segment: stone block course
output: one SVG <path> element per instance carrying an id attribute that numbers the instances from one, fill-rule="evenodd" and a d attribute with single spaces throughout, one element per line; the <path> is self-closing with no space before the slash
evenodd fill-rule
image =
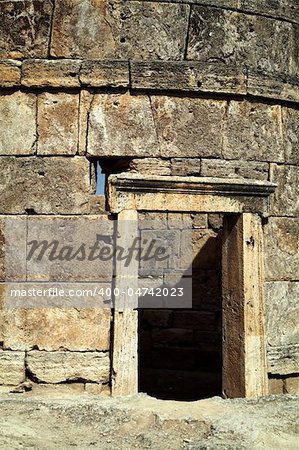
<path id="1" fill-rule="evenodd" d="M 279 281 L 298 280 L 299 254 L 299 218 L 279 218 L 271 217 L 265 229 L 265 274 L 266 280 L 275 280 Z"/>
<path id="2" fill-rule="evenodd" d="M 199 158 L 172 158 L 171 161 L 171 174 L 175 176 L 186 176 L 199 175 L 201 170 L 201 159 Z"/>
<path id="3" fill-rule="evenodd" d="M 8 0 L 0 1 L 0 58 L 8 58 L 19 59 L 28 57 L 45 58 L 48 56 L 48 50 L 50 34 L 51 20 L 53 5 L 50 0 L 28 0 L 22 1 Z"/>
<path id="4" fill-rule="evenodd" d="M 229 102 L 227 113 L 227 121 L 225 122 L 223 158 L 228 159 L 238 159 L 261 161 L 284 161 L 284 154 L 282 136 L 282 131 L 281 110 L 279 105 L 268 105 L 261 103 L 233 100 Z"/>
<path id="5" fill-rule="evenodd" d="M 79 107 L 79 96 L 75 94 L 59 93 L 49 93 L 45 92 L 38 96 L 38 115 L 37 119 L 38 131 L 37 155 L 74 155 L 77 153 L 78 141 L 78 129 Z"/>
<path id="6" fill-rule="evenodd" d="M 92 382 L 105 383 L 109 381 L 109 357 L 108 353 L 96 352 L 51 352 L 31 351 L 27 353 L 26 362 L 27 368 L 35 379 L 41 382 L 50 383 L 54 384 L 69 381 L 82 380 Z"/>
<path id="7" fill-rule="evenodd" d="M 80 69 L 80 73 L 79 78 L 81 85 L 96 87 L 103 87 L 124 88 L 129 86 L 129 63 L 126 61 L 83 61 Z"/>
<path id="8" fill-rule="evenodd" d="M 0 61 L 0 86 L 3 87 L 8 87 L 19 86 L 21 82 L 21 63 L 17 61 L 18 62 L 14 62 L 11 60 L 8 60 L 4 61 Z"/>
<path id="9" fill-rule="evenodd" d="M 17 385 L 25 380 L 25 352 L 7 352 L 0 349 L 0 385 Z"/>
<path id="10" fill-rule="evenodd" d="M 55 157 L 51 158 L 47 157 L 30 158 L 0 157 L 2 175 L 0 181 L 0 214 L 23 214 L 27 212 L 33 211 L 38 214 L 80 214 L 89 213 L 89 198 L 93 191 L 90 180 L 90 163 L 83 157 L 66 158 L 60 157 Z"/>
<path id="11" fill-rule="evenodd" d="M 36 126 L 36 95 L 17 91 L 12 93 L 8 93 L 0 96 L 0 114 L 1 118 L 0 127 L 0 155 L 33 155 L 36 150 L 36 141 L 37 137 Z"/>
<path id="12" fill-rule="evenodd" d="M 183 59 L 188 20 L 189 6 L 174 4 L 170 5 L 165 4 L 138 2 L 112 3 L 105 0 L 100 0 L 96 2 L 89 0 L 83 1 L 58 0 L 56 4 L 53 25 L 51 55 L 55 57 L 85 57 L 89 59 L 157 59 Z"/>

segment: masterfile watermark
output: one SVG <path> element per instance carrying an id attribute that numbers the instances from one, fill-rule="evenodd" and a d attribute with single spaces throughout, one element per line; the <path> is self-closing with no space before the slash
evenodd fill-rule
<path id="1" fill-rule="evenodd" d="M 151 221 L 116 221 L 101 217 L 48 217 L 31 217 L 7 218 L 4 229 L 5 303 L 7 307 L 33 308 L 38 307 L 118 307 L 123 308 L 170 307 L 187 308 L 192 306 L 192 253 L 191 226 L 187 222 Z"/>

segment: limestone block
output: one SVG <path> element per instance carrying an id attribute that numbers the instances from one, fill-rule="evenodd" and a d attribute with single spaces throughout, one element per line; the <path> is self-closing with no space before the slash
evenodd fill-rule
<path id="1" fill-rule="evenodd" d="M 292 74 L 296 74 L 295 49 L 295 31 L 290 23 L 275 20 L 261 16 L 256 16 L 215 8 L 210 8 L 203 6 L 194 6 L 191 13 L 187 58 L 192 60 L 207 61 L 219 60 L 229 64 L 239 65 L 270 72 L 286 72 Z M 275 36 L 275 46 L 273 46 L 273 36 Z"/>
<path id="2" fill-rule="evenodd" d="M 40 382 L 52 383 L 54 384 L 69 381 L 81 380 L 95 382 L 108 382 L 109 378 L 109 354 L 100 352 L 58 352 L 30 351 L 27 355 L 26 361 L 28 369 Z"/>
<path id="3" fill-rule="evenodd" d="M 262 161 L 274 161 L 283 162 L 284 158 L 281 124 L 281 110 L 279 105 L 272 106 L 259 103 L 243 101 L 231 101 L 228 106 L 227 119 L 224 130 L 224 144 L 223 157 L 229 159 L 238 159 Z"/>
<path id="4" fill-rule="evenodd" d="M 38 136 L 37 153 L 40 155 L 61 155 L 68 154 L 73 155 L 77 154 L 78 136 L 79 97 L 80 96 L 74 94 L 58 93 L 43 93 L 38 96 L 38 116 L 37 120 L 38 126 Z"/>
<path id="5" fill-rule="evenodd" d="M 48 54 L 48 46 L 50 34 L 50 30 L 53 5 L 50 0 L 28 0 L 22 1 L 10 0 L 0 1 L 0 58 L 12 58 L 16 59 L 20 58 L 29 57 L 46 58 Z"/>
<path id="6" fill-rule="evenodd" d="M 283 107 L 282 110 L 283 128 L 284 134 L 285 156 L 285 161 L 290 164 L 295 164 L 299 165 L 299 110 L 293 108 Z"/>
<path id="7" fill-rule="evenodd" d="M 258 71 L 249 68 L 247 72 L 247 93 L 254 96 L 260 96 L 269 98 L 278 99 L 297 102 L 299 101 L 299 80 L 298 76 L 288 76 L 285 72 L 280 74 L 266 73 L 262 70 Z"/>
<path id="8" fill-rule="evenodd" d="M 0 96 L 0 115 L 1 119 L 0 126 L 0 155 L 29 155 L 35 153 L 36 137 L 36 95 L 32 94 L 26 94 L 19 91 L 16 92 Z"/>
<path id="9" fill-rule="evenodd" d="M 72 213 L 81 214 L 90 212 L 88 202 L 89 196 L 92 192 L 89 175 L 90 167 L 89 163 L 84 157 L 75 157 L 71 159 L 62 157 L 44 158 L 25 158 L 1 157 L 1 168 L 2 174 L 0 180 L 0 210 L 1 214 L 18 214 L 34 212 L 38 214 Z"/>
<path id="10" fill-rule="evenodd" d="M 151 107 L 150 101 L 148 97 L 143 95 L 139 96 L 132 96 L 128 94 L 98 94 L 94 96 L 89 116 L 89 130 L 87 150 L 89 155 L 98 156 L 133 156 L 131 157 L 155 156 L 159 155 L 159 149 Z"/>
<path id="11" fill-rule="evenodd" d="M 189 7 L 185 5 L 138 2 L 131 1 L 112 3 L 106 0 L 99 0 L 95 1 L 89 0 L 60 0 L 56 2 L 53 26 L 51 55 L 57 57 L 83 57 L 89 59 L 169 59 L 174 60 L 183 59 L 187 28 Z"/>
<path id="12" fill-rule="evenodd" d="M 283 379 L 280 379 L 272 378 L 268 380 L 269 392 L 270 395 L 279 395 L 283 394 Z"/>
<path id="13" fill-rule="evenodd" d="M 133 158 L 129 163 L 129 171 L 132 173 L 139 173 L 153 175 L 159 174 L 160 175 L 170 175 L 171 173 L 170 165 L 170 161 L 156 158 L 141 158 L 137 159 Z"/>
<path id="14" fill-rule="evenodd" d="M 299 312 L 298 300 L 299 296 L 299 283 L 295 282 L 280 282 L 269 282 L 265 283 L 266 311 L 267 339 L 269 346 L 281 346 L 295 344 L 298 342 L 299 334 L 298 326 Z"/>
<path id="15" fill-rule="evenodd" d="M 275 375 L 286 375 L 295 374 L 299 372 L 299 363 L 298 365 L 299 357 L 299 345 L 288 345 L 290 346 L 268 347 L 267 351 L 268 367 L 268 372 Z"/>
<path id="16" fill-rule="evenodd" d="M 298 280 L 299 254 L 299 219 L 293 218 L 279 218 L 271 217 L 268 224 L 265 228 L 265 274 L 266 280 Z"/>
<path id="17" fill-rule="evenodd" d="M 278 185 L 271 200 L 271 209 L 273 215 L 282 216 L 292 216 L 299 217 L 299 166 L 283 165 L 272 164 L 270 171 L 270 180 L 274 182 Z"/>
<path id="18" fill-rule="evenodd" d="M 177 176 L 183 176 L 198 175 L 200 174 L 201 166 L 201 162 L 200 158 L 172 158 L 171 161 L 171 174 Z"/>
<path id="19" fill-rule="evenodd" d="M 27 225 L 27 217 L 21 216 L 1 216 L 0 221 L 0 283 L 5 281 L 9 282 L 19 280 L 26 280 L 26 247 Z M 1 304 L 1 288 L 0 290 L 0 306 Z"/>
<path id="20" fill-rule="evenodd" d="M 21 63 L 19 62 L 15 62 L 11 60 L 6 60 L 8 61 L 0 61 L 0 87 L 11 87 L 20 85 L 21 77 Z"/>
<path id="21" fill-rule="evenodd" d="M 0 350 L 0 385 L 17 385 L 22 382 L 25 378 L 25 352 L 8 352 Z"/>
<path id="22" fill-rule="evenodd" d="M 105 351 L 109 349 L 110 329 L 110 320 L 111 310 L 102 308 L 98 309 L 84 309 L 83 308 L 27 308 L 7 308 L 1 311 L 4 348 L 14 350 L 30 350 L 38 348 L 39 350 L 54 351 L 62 349 L 73 351 L 91 351 L 98 350 Z"/>
<path id="23" fill-rule="evenodd" d="M 242 69 L 235 66 L 228 66 L 222 63 L 216 62 L 210 63 L 193 61 L 189 62 L 185 61 L 181 62 L 168 62 L 163 61 L 147 62 L 132 62 L 130 67 L 131 69 L 131 82 L 134 89 L 176 90 L 183 91 L 230 93 L 246 94 L 246 76 Z"/>
<path id="24" fill-rule="evenodd" d="M 224 118 L 226 101 L 222 101 L 190 98 L 168 97 L 152 96 L 152 104 L 162 156 L 167 157 L 182 157 L 221 156 L 221 148 L 222 146 L 220 129 Z"/>
<path id="25" fill-rule="evenodd" d="M 79 76 L 79 72 L 81 61 L 71 60 L 42 60 L 24 60 L 22 66 L 22 85 L 28 87 L 80 87 Z"/>
<path id="26" fill-rule="evenodd" d="M 250 161 L 230 161 L 219 159 L 202 159 L 201 164 L 201 175 L 204 176 L 216 177 L 247 178 L 261 180 L 268 180 L 269 167 L 269 163 L 262 163 Z"/>
<path id="27" fill-rule="evenodd" d="M 290 377 L 285 379 L 285 385 L 286 393 L 290 394 L 297 395 L 299 394 L 299 378 L 298 376 L 296 377 Z"/>
<path id="28" fill-rule="evenodd" d="M 270 15 L 275 18 L 282 18 L 293 21 L 299 23 L 299 6 L 297 0 L 280 0 L 273 2 L 262 2 L 259 0 L 241 0 L 240 4 L 237 6 L 242 10 L 250 12 L 255 12 L 263 14 Z"/>
<path id="29" fill-rule="evenodd" d="M 80 81 L 82 85 L 90 86 L 95 87 L 129 87 L 129 66 L 128 62 L 122 61 L 83 61 L 80 71 Z"/>

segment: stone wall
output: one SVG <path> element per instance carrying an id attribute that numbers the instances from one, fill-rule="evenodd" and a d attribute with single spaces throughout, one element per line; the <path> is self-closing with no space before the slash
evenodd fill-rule
<path id="1" fill-rule="evenodd" d="M 122 170 L 161 175 L 241 177 L 274 181 L 279 185 L 271 201 L 271 215 L 264 224 L 265 238 L 267 329 L 269 372 L 273 392 L 292 392 L 296 383 L 297 342 L 295 312 L 298 301 L 299 225 L 299 6 L 297 0 L 200 0 L 129 1 L 87 0 L 6 0 L 0 2 L 0 215 L 27 220 L 29 215 L 83 215 L 92 217 L 104 213 L 103 201 L 95 195 L 95 162 L 99 160 L 106 174 Z M 80 382 L 98 391 L 109 381 L 110 313 L 95 311 L 62 311 L 18 310 L 1 316 L 0 384 L 18 384 L 27 378 L 42 383 Z M 4 237 L 0 227 L 0 254 Z M 42 337 L 38 326 L 41 322 L 44 330 Z M 2 282 L 6 277 L 0 267 Z"/>

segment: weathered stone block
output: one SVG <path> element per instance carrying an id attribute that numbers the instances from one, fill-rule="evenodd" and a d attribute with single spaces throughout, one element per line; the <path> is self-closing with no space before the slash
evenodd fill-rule
<path id="1" fill-rule="evenodd" d="M 61 155 L 68 154 L 73 155 L 77 154 L 78 138 L 79 96 L 77 95 L 62 93 L 43 93 L 38 96 L 38 116 L 37 120 L 38 126 L 38 136 L 37 153 L 40 155 Z"/>
<path id="2" fill-rule="evenodd" d="M 268 372 L 275 375 L 285 375 L 294 374 L 299 372 L 299 363 L 298 365 L 299 357 L 299 345 L 288 345 L 290 346 L 268 347 L 267 351 L 268 367 Z"/>
<path id="3" fill-rule="evenodd" d="M 271 72 L 287 72 L 291 74 L 296 74 L 295 49 L 295 36 L 292 24 L 260 16 L 248 15 L 222 9 L 199 6 L 193 6 L 191 14 L 187 58 L 193 60 L 208 61 L 219 60 L 229 64 L 248 66 L 255 69 Z M 275 46 L 273 46 L 273 36 L 275 36 Z"/>
<path id="4" fill-rule="evenodd" d="M 285 379 L 285 387 L 286 393 L 290 394 L 297 395 L 299 394 L 299 378 L 298 376 L 296 377 L 290 377 Z"/>
<path id="5" fill-rule="evenodd" d="M 133 89 L 148 89 L 171 90 L 205 92 L 230 93 L 246 94 L 246 77 L 244 72 L 236 66 L 228 66 L 222 63 L 214 62 L 215 63 L 195 62 L 196 61 L 188 62 L 163 62 L 132 62 L 130 67 L 131 71 L 131 81 Z"/>
<path id="6" fill-rule="evenodd" d="M 8 352 L 0 350 L 0 385 L 17 385 L 22 382 L 25 378 L 25 352 Z"/>
<path id="7" fill-rule="evenodd" d="M 26 247 L 27 225 L 27 217 L 21 216 L 1 216 L 0 221 L 0 283 L 5 281 L 10 282 L 16 280 L 26 280 Z M 0 306 L 1 304 L 1 290 L 5 287 L 0 285 Z"/>
<path id="8" fill-rule="evenodd" d="M 1 95 L 0 98 L 0 115 L 1 119 L 0 128 L 0 155 L 29 155 L 35 153 L 36 137 L 36 95 L 32 94 L 26 94 L 18 91 L 11 94 Z"/>
<path id="9" fill-rule="evenodd" d="M 298 342 L 299 334 L 298 325 L 297 327 L 299 310 L 298 304 L 299 292 L 299 283 L 293 282 L 283 282 L 269 282 L 265 283 L 266 305 L 266 309 L 267 341 L 270 346 L 281 346 L 295 344 Z"/>
<path id="10" fill-rule="evenodd" d="M 112 3 L 106 0 L 100 0 L 96 2 L 91 0 L 81 1 L 60 0 L 56 2 L 53 26 L 51 55 L 57 57 L 83 57 L 89 59 L 168 59 L 176 60 L 183 59 L 188 18 L 189 6 L 139 2 Z"/>
<path id="11" fill-rule="evenodd" d="M 263 71 L 256 71 L 249 68 L 247 72 L 247 93 L 254 96 L 259 96 L 269 98 L 278 99 L 297 102 L 299 101 L 299 78 L 295 76 L 289 76 L 284 73 L 278 74 L 268 74 Z"/>
<path id="12" fill-rule="evenodd" d="M 266 280 L 298 280 L 299 254 L 299 219 L 291 218 L 273 218 L 275 217 L 269 219 L 269 223 L 265 228 L 265 272 Z"/>
<path id="13" fill-rule="evenodd" d="M 162 157 L 182 157 L 221 156 L 221 150 L 222 146 L 220 129 L 222 125 L 225 112 L 226 101 L 220 101 L 203 99 L 153 96 L 152 101 L 153 110 Z"/>
<path id="14" fill-rule="evenodd" d="M 22 1 L 8 0 L 0 2 L 0 58 L 19 58 L 30 57 L 45 58 L 48 54 L 48 47 L 50 32 L 51 20 L 53 5 L 50 0 L 28 0 Z"/>
<path id="15" fill-rule="evenodd" d="M 22 65 L 22 85 L 29 87 L 80 87 L 79 76 L 79 72 L 81 61 L 71 60 L 25 60 Z"/>
<path id="16" fill-rule="evenodd" d="M 275 18 L 282 18 L 293 21 L 299 23 L 299 6 L 296 0 L 279 0 L 271 2 L 262 2 L 259 0 L 242 0 L 238 6 L 241 10 L 248 11 L 254 13 L 259 13 L 263 14 L 270 15 Z"/>
<path id="17" fill-rule="evenodd" d="M 19 62 L 15 62 L 11 60 L 6 60 L 8 61 L 0 61 L 0 87 L 11 87 L 20 85 L 21 77 L 21 63 Z"/>
<path id="18" fill-rule="evenodd" d="M 170 165 L 170 161 L 156 158 L 140 158 L 138 159 L 132 159 L 129 163 L 128 170 L 132 173 L 140 173 L 144 174 L 155 175 L 159 172 L 159 175 L 170 175 L 171 173 Z"/>
<path id="19" fill-rule="evenodd" d="M 88 200 L 93 191 L 90 182 L 90 166 L 88 161 L 82 157 L 75 157 L 71 159 L 62 157 L 44 158 L 27 158 L 1 157 L 1 167 L 2 175 L 0 181 L 0 210 L 1 214 L 18 214 L 34 212 L 38 214 L 69 214 L 81 214 L 89 212 L 89 207 Z"/>
<path id="20" fill-rule="evenodd" d="M 283 394 L 283 379 L 280 379 L 272 378 L 268 380 L 269 392 L 270 395 L 279 395 Z"/>
<path id="21" fill-rule="evenodd" d="M 299 165 L 299 110 L 293 108 L 283 107 L 282 110 L 283 128 L 284 134 L 285 156 L 285 161 L 290 164 L 295 164 Z M 299 91 L 299 85 L 298 87 L 298 93 Z"/>
<path id="22" fill-rule="evenodd" d="M 265 104 L 243 101 L 231 101 L 228 106 L 227 117 L 224 130 L 224 144 L 223 157 L 229 159 L 238 159 L 262 161 L 283 161 L 284 157 L 281 126 L 281 110 L 279 105 L 270 106 Z"/>
<path id="23" fill-rule="evenodd" d="M 105 351 L 109 350 L 110 328 L 110 323 L 111 309 L 95 309 L 61 308 L 56 308 L 38 308 L 34 309 L 16 308 L 13 309 L 7 308 L 1 311 L 4 348 L 14 350 L 30 350 L 38 348 L 39 350 L 54 351 L 62 349 L 73 351 L 92 351 L 96 350 Z"/>
<path id="24" fill-rule="evenodd" d="M 147 96 L 132 96 L 128 94 L 100 94 L 95 95 L 89 115 L 89 130 L 87 150 L 89 155 L 98 156 L 131 156 L 135 157 L 150 156 L 155 156 L 159 155 L 159 147 L 157 139 L 150 101 Z"/>
<path id="25" fill-rule="evenodd" d="M 109 382 L 109 356 L 107 353 L 95 352 L 52 352 L 30 351 L 27 355 L 26 361 L 28 370 L 41 382 L 52 383 L 54 384 L 69 381 L 81 380 L 95 382 Z"/>
<path id="26" fill-rule="evenodd" d="M 201 160 L 198 158 L 172 158 L 171 161 L 171 174 L 177 176 L 183 176 L 198 175 L 200 174 L 201 166 Z"/>
<path id="27" fill-rule="evenodd" d="M 217 177 L 246 178 L 261 180 L 267 180 L 269 172 L 269 164 L 250 161 L 229 161 L 221 159 L 202 159 L 201 164 L 201 176 Z"/>
<path id="28" fill-rule="evenodd" d="M 278 185 L 271 200 L 272 215 L 283 216 L 299 216 L 299 166 L 283 165 L 272 164 L 270 168 L 270 180 Z"/>
<path id="29" fill-rule="evenodd" d="M 95 87 L 129 87 L 129 66 L 128 62 L 122 61 L 83 61 L 80 71 L 80 81 L 82 85 L 90 86 Z"/>

